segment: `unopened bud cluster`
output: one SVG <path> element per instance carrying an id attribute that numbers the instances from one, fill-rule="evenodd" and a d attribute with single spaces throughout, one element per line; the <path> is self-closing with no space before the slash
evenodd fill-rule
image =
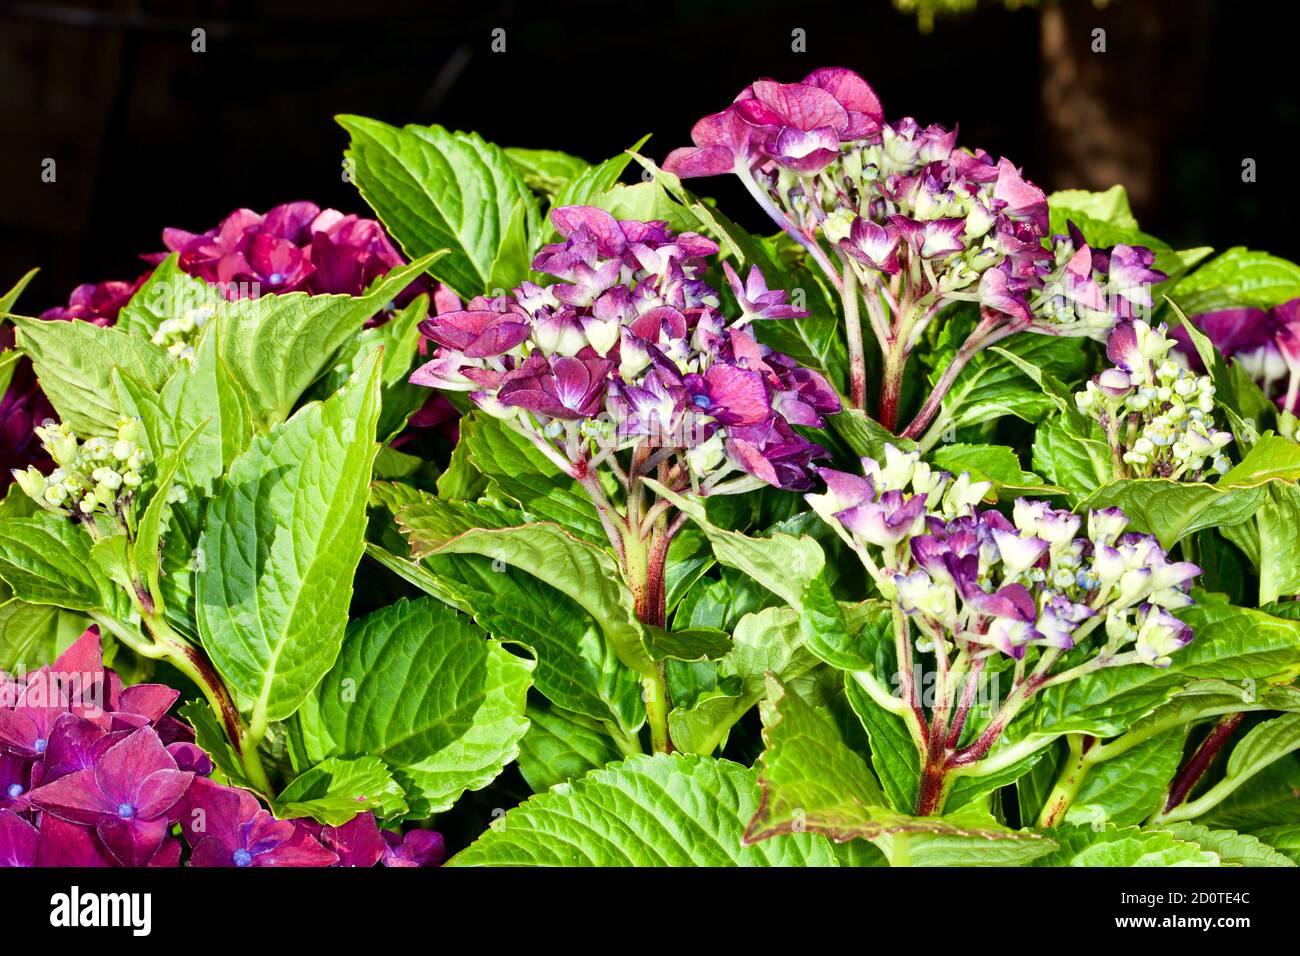
<path id="1" fill-rule="evenodd" d="M 113 516 L 142 482 L 142 472 L 150 460 L 147 450 L 141 445 L 142 429 L 138 419 L 120 420 L 115 438 L 93 437 L 82 442 L 67 424 L 48 421 L 34 430 L 57 467 L 47 476 L 34 467 L 12 473 L 26 494 L 44 508 L 57 513 L 89 517 L 97 513 Z"/>
<path id="2" fill-rule="evenodd" d="M 1075 399 L 1080 411 L 1100 421 L 1113 447 L 1126 467 L 1127 477 L 1158 477 L 1198 480 L 1209 471 L 1223 475 L 1231 466 L 1222 450 L 1233 440 L 1230 433 L 1217 429 L 1214 421 L 1215 387 L 1209 376 L 1196 374 L 1167 355 L 1175 344 L 1163 325 L 1154 328 L 1139 320 L 1118 324 L 1108 339 L 1107 354 L 1114 366 L 1097 375 Z"/>
<path id="3" fill-rule="evenodd" d="M 177 317 L 162 320 L 151 339 L 154 344 L 164 347 L 172 359 L 193 364 L 198 335 L 215 313 L 214 306 L 207 305 L 187 310 Z"/>

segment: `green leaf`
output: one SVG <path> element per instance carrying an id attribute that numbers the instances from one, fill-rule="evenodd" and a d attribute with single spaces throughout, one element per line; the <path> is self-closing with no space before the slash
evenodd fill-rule
<path id="1" fill-rule="evenodd" d="M 1223 866 L 1249 866 L 1292 867 L 1297 865 L 1292 859 L 1270 846 L 1260 837 L 1238 833 L 1232 830 L 1217 830 L 1189 822 L 1181 822 L 1160 827 L 1174 835 L 1177 839 L 1195 844 L 1218 855 Z"/>
<path id="2" fill-rule="evenodd" d="M 177 472 L 199 433 L 194 430 L 181 444 L 177 450 L 165 456 L 157 462 L 154 490 L 147 506 L 138 521 L 132 546 L 134 565 L 156 606 L 163 606 L 163 596 L 159 585 L 162 555 L 162 534 L 172 507 L 170 498 Z"/>
<path id="3" fill-rule="evenodd" d="M 227 683 L 250 702 L 254 727 L 290 716 L 330 667 L 342 642 L 352 590 L 352 576 L 364 546 L 365 512 L 371 465 L 378 449 L 373 437 L 379 410 L 379 363 L 377 355 L 353 377 L 348 386 L 326 402 L 308 404 L 289 421 L 260 437 L 233 464 L 224 487 L 211 503 L 200 546 L 206 558 L 197 578 L 198 627 L 204 646 Z"/>
<path id="4" fill-rule="evenodd" d="M 532 682 L 538 691 L 561 708 L 597 721 L 611 721 L 629 735 L 645 720 L 639 677 L 621 663 L 615 650 L 593 617 L 578 602 L 524 570 L 516 569 L 479 555 L 446 555 L 425 561 L 440 583 L 452 590 L 478 625 L 501 641 L 525 646 L 537 660 Z"/>
<path id="5" fill-rule="evenodd" d="M 11 382 L 13 373 L 23 357 L 22 353 L 16 350 L 11 349 L 0 352 L 0 399 L 4 396 Z"/>
<path id="6" fill-rule="evenodd" d="M 1300 789 L 1300 760 L 1294 753 L 1274 762 L 1239 786 L 1222 801 L 1199 817 L 1198 822 L 1211 827 L 1233 829 L 1244 832 L 1260 833 L 1266 828 L 1282 826 L 1300 826 L 1300 802 L 1296 796 Z"/>
<path id="7" fill-rule="evenodd" d="M 376 434 L 381 442 L 387 442 L 404 428 L 409 417 L 422 406 L 431 394 L 427 388 L 411 384 L 408 380 L 422 340 L 418 325 L 427 315 L 430 297 L 422 293 L 382 324 L 363 329 L 344 345 L 336 365 L 318 383 L 313 393 L 324 397 L 342 387 L 350 376 L 378 346 L 384 348 L 384 360 L 381 397 L 381 415 Z"/>
<path id="8" fill-rule="evenodd" d="M 473 844 L 454 858 L 448 865 L 535 866 L 835 866 L 836 860 L 825 838 L 810 834 L 782 837 L 751 846 L 742 842 L 744 828 L 759 803 L 755 771 L 731 762 L 677 754 L 634 757 L 592 773 L 569 786 L 539 794 L 509 812 Z"/>
<path id="9" fill-rule="evenodd" d="M 15 598 L 0 604 L 0 669 L 11 674 L 23 673 L 51 663 L 80 637 L 92 622 L 84 615 L 54 606 L 28 604 Z"/>
<path id="10" fill-rule="evenodd" d="M 1082 373 L 1086 353 L 1070 338 L 1024 333 L 1008 339 L 1002 349 L 977 352 L 944 398 L 940 418 L 949 428 L 959 428 L 1007 416 L 1014 416 L 1032 423 L 1059 407 L 1057 397 L 1048 393 L 1024 371 L 1024 366 L 1007 358 L 1008 353 L 1057 380 L 1070 381 Z M 947 362 L 939 358 L 937 367 L 944 367 Z"/>
<path id="11" fill-rule="evenodd" d="M 1220 860 L 1216 853 L 1203 849 L 1196 843 L 1178 839 L 1173 833 L 1163 830 L 1139 830 L 1136 826 L 1095 830 L 1081 827 L 1061 826 L 1053 829 L 1052 835 L 1060 844 L 1058 849 L 1036 861 L 1035 866 L 1125 867 L 1184 866 L 1219 866 Z"/>
<path id="12" fill-rule="evenodd" d="M 224 304 L 218 314 L 220 357 L 247 396 L 253 417 L 265 427 L 286 419 L 306 389 L 329 368 L 335 352 L 362 329 L 365 323 L 443 255 L 432 253 L 394 269 L 373 284 L 363 296 L 326 295 L 312 296 L 299 292 L 233 300 Z"/>
<path id="13" fill-rule="evenodd" d="M 847 698 L 869 736 L 871 748 L 871 763 L 890 804 L 899 812 L 910 813 L 916 805 L 920 778 L 920 758 L 917 748 L 902 718 L 881 708 L 866 692 L 851 673 L 846 673 L 844 679 Z"/>
<path id="14" fill-rule="evenodd" d="M 382 760 L 406 794 L 412 820 L 449 809 L 464 791 L 485 787 L 514 758 L 528 725 L 523 713 L 533 664 L 509 653 L 496 641 L 487 640 L 469 619 L 431 599 L 403 600 L 351 623 L 337 662 L 304 704 L 297 718 L 306 757 L 314 762 L 330 756 L 354 757 L 373 756 Z"/>
<path id="15" fill-rule="evenodd" d="M 191 310 L 210 308 L 214 310 L 224 299 L 216 287 L 182 272 L 178 265 L 179 253 L 173 253 L 156 266 L 149 278 L 120 310 L 114 326 L 124 332 L 150 339 L 157 331 L 163 321 L 178 318 Z"/>
<path id="16" fill-rule="evenodd" d="M 855 455 L 884 461 L 884 445 L 891 444 L 905 452 L 915 451 L 916 444 L 910 440 L 894 436 L 890 431 L 860 410 L 846 407 L 841 412 L 830 417 L 831 428 L 847 443 Z"/>
<path id="17" fill-rule="evenodd" d="M 11 518 L 0 520 L 0 577 L 20 600 L 30 604 L 49 605 L 76 611 L 89 612 L 103 609 L 110 604 L 112 585 L 90 558 L 90 538 L 85 530 L 71 520 L 48 512 L 42 512 L 27 518 Z"/>
<path id="18" fill-rule="evenodd" d="M 653 672 L 653 664 L 642 641 L 643 629 L 635 614 L 633 596 L 622 578 L 614 558 L 606 551 L 577 538 L 555 524 L 537 523 L 515 528 L 470 530 L 427 551 L 417 546 L 416 556 L 428 554 L 479 554 L 523 570 L 571 598 L 595 620 L 623 663 L 644 676 Z"/>
<path id="19" fill-rule="evenodd" d="M 498 419 L 475 411 L 461 420 L 459 443 L 464 445 L 475 467 L 529 515 L 544 520 L 554 521 L 581 538 L 603 546 L 608 540 L 594 506 L 586 493 L 572 477 L 557 472 L 555 465 L 533 446 L 529 440 Z"/>
<path id="20" fill-rule="evenodd" d="M 382 760 L 373 756 L 362 756 L 353 759 L 327 758 L 294 779 L 277 797 L 273 809 L 279 819 L 309 817 L 325 825 L 340 826 L 364 811 L 372 811 L 380 820 L 400 816 L 406 809 L 405 795 Z"/>
<path id="21" fill-rule="evenodd" d="M 0 318 L 11 311 L 22 293 L 38 273 L 39 269 L 33 268 L 20 278 L 15 285 L 0 297 Z"/>
<path id="22" fill-rule="evenodd" d="M 1097 221 L 1106 223 L 1122 229 L 1138 229 L 1138 224 L 1131 210 L 1126 190 L 1122 185 L 1116 185 L 1105 191 L 1094 192 L 1080 189 L 1059 190 L 1046 197 L 1051 215 L 1052 232 L 1064 234 L 1066 221 L 1073 215 L 1082 213 Z"/>
<path id="23" fill-rule="evenodd" d="M 1300 864 L 1300 825 L 1294 824 L 1287 824 L 1282 826 L 1268 827 L 1256 830 L 1254 836 L 1268 847 L 1276 850 L 1294 863 Z M 1185 823 L 1174 826 L 1187 827 L 1194 827 L 1196 824 Z"/>
<path id="24" fill-rule="evenodd" d="M 768 697 L 763 709 L 765 749 L 760 764 L 759 778 L 764 798 L 745 835 L 752 842 L 782 833 L 809 831 L 823 833 L 841 842 L 854 837 L 871 837 L 883 832 L 886 817 L 893 818 L 881 789 L 864 760 L 845 744 L 832 724 L 823 719 L 816 710 L 774 678 L 768 677 Z"/>
<path id="25" fill-rule="evenodd" d="M 367 542 L 365 548 L 366 555 L 417 589 L 465 613 L 470 613 L 470 608 L 464 601 L 451 591 L 449 587 L 420 563 L 398 556 L 371 542 Z"/>
<path id="26" fill-rule="evenodd" d="M 1159 808 L 1181 763 L 1187 727 L 1181 727 L 1163 733 L 1113 758 L 1094 765 L 1089 769 L 1065 817 L 1066 822 L 1083 826 L 1108 824 L 1121 827 L 1141 823 Z"/>
<path id="27" fill-rule="evenodd" d="M 535 793 L 540 793 L 558 784 L 572 782 L 595 770 L 618 760 L 623 756 L 611 738 L 602 730 L 593 727 L 588 719 L 548 704 L 530 702 L 526 712 L 530 727 L 520 743 L 518 763 L 521 774 Z"/>
<path id="28" fill-rule="evenodd" d="M 436 485 L 439 497 L 449 500 L 473 500 L 483 493 L 487 486 L 487 480 L 474 464 L 469 452 L 470 446 L 465 440 L 458 440 L 452 450 L 446 470 L 438 477 Z M 469 423 L 469 415 L 461 421 L 462 438 L 465 426 Z"/>
<path id="29" fill-rule="evenodd" d="M 165 351 L 144 338 L 113 328 L 102 328 L 86 322 L 53 322 L 14 315 L 18 346 L 31 358 L 42 388 L 62 420 L 83 437 L 115 435 L 118 421 L 123 415 L 117 400 L 112 378 L 113 369 L 120 368 L 145 388 L 159 389 L 171 371 L 172 365 Z"/>
<path id="30" fill-rule="evenodd" d="M 1168 293 L 1186 313 L 1197 314 L 1234 307 L 1270 308 L 1300 296 L 1300 266 L 1263 252 L 1252 251 L 1242 247 L 1233 247 L 1176 283 Z"/>
<path id="31" fill-rule="evenodd" d="M 531 237 L 539 230 L 536 200 L 504 150 L 473 133 L 451 132 L 438 125 L 395 127 L 359 116 L 339 116 L 338 121 L 352 137 L 346 155 L 355 163 L 355 180 L 362 195 L 409 257 L 416 258 L 444 248 L 449 253 L 430 268 L 430 273 L 466 299 L 493 291 L 493 273 L 513 275 L 515 284 L 528 276 L 529 259 L 516 248 L 509 264 L 498 260 L 502 249 L 510 239 L 513 221 Z"/>
<path id="32" fill-rule="evenodd" d="M 1259 597 L 1262 604 L 1282 597 L 1300 592 L 1300 561 L 1295 560 L 1293 549 L 1300 527 L 1300 488 L 1293 484 L 1270 480 L 1265 487 L 1267 494 L 1250 520 L 1221 530 L 1224 537 L 1242 550 L 1259 572 Z"/>
<path id="33" fill-rule="evenodd" d="M 554 150 L 508 147 L 503 150 L 507 158 L 523 178 L 528 187 L 548 197 L 553 197 L 570 181 L 592 167 L 588 162 L 573 155 Z"/>
<path id="34" fill-rule="evenodd" d="M 1032 451 L 1033 468 L 1052 485 L 1069 489 L 1075 499 L 1090 493 L 1112 480 L 1114 473 L 1112 453 L 1099 424 L 1074 410 L 1040 423 L 1036 429 Z"/>
<path id="35" fill-rule="evenodd" d="M 652 660 L 658 662 L 670 659 L 681 661 L 717 660 L 725 656 L 732 648 L 732 637 L 721 629 L 710 627 L 690 627 L 677 630 L 669 630 L 646 624 L 644 628 L 646 649 Z"/>
<path id="36" fill-rule="evenodd" d="M 558 191 L 552 202 L 553 207 L 572 205 L 589 205 L 613 188 L 619 181 L 632 160 L 634 151 L 642 147 L 649 138 L 648 134 L 639 139 L 632 147 L 594 166 L 590 166 L 573 177 Z M 548 235 L 555 235 L 554 230 L 548 226 Z"/>

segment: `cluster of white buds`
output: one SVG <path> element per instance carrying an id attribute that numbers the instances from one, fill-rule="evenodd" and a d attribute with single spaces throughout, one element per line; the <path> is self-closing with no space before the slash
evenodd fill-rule
<path id="1" fill-rule="evenodd" d="M 976 507 L 990 485 L 932 470 L 916 456 L 886 445 L 884 463 L 864 458 L 864 477 L 819 468 L 829 490 L 824 494 L 806 496 L 816 511 L 838 531 L 859 556 L 882 594 L 920 626 L 922 651 L 952 641 L 978 659 L 1000 652 L 1019 661 L 1031 644 L 1066 652 L 1104 622 L 1105 641 L 1098 649 L 1095 667 L 1138 662 L 1162 668 L 1191 638 L 1191 630 L 1170 613 L 1191 604 L 1187 586 L 1200 569 L 1188 563 L 1171 562 L 1154 537 L 1127 531 L 1128 518 L 1120 508 L 1089 511 L 1086 535 L 1079 534 L 1084 518 L 1034 500 L 1017 499 L 1011 520 L 995 510 Z"/>
<path id="2" fill-rule="evenodd" d="M 1118 324 L 1108 339 L 1107 354 L 1114 365 L 1093 378 L 1075 398 L 1079 410 L 1100 421 L 1112 446 L 1126 467 L 1126 477 L 1162 477 L 1197 481 L 1208 471 L 1223 475 L 1231 466 L 1222 450 L 1233 440 L 1230 433 L 1218 429 L 1214 419 L 1215 387 L 1209 376 L 1197 374 L 1167 356 L 1175 344 L 1162 325 L 1156 329 L 1139 320 Z"/>
<path id="3" fill-rule="evenodd" d="M 172 359 L 193 364 L 198 335 L 215 313 L 215 307 L 208 304 L 186 310 L 176 317 L 162 320 L 150 341 L 165 348 Z"/>
<path id="4" fill-rule="evenodd" d="M 43 508 L 61 514 L 74 514 L 89 517 L 97 513 L 113 516 L 142 482 L 142 471 L 150 461 L 147 450 L 139 444 L 142 437 L 140 420 L 132 418 L 119 421 L 116 438 L 93 437 L 82 442 L 67 424 L 48 421 L 34 430 L 57 467 L 47 476 L 31 465 L 25 471 L 13 470 L 14 478 L 23 490 Z"/>

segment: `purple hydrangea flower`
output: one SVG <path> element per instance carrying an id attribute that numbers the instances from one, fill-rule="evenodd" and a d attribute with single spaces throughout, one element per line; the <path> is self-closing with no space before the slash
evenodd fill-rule
<path id="1" fill-rule="evenodd" d="M 383 831 L 382 835 L 386 845 L 383 852 L 382 861 L 384 866 L 409 868 L 414 867 L 433 867 L 440 866 L 447 856 L 444 839 L 441 834 L 431 830 L 413 829 L 402 836 L 391 831 Z"/>
<path id="2" fill-rule="evenodd" d="M 1300 415 L 1300 298 L 1269 309 L 1238 308 L 1200 314 L 1192 317 L 1193 324 L 1206 335 L 1229 362 L 1239 364 L 1260 387 L 1266 396 L 1282 409 Z M 1186 330 L 1180 326 L 1169 333 L 1179 351 L 1180 358 L 1194 370 L 1204 372 L 1204 366 Z"/>
<path id="3" fill-rule="evenodd" d="M 195 778 L 189 797 L 189 811 L 182 820 L 192 849 L 190 862 L 193 866 L 216 867 L 331 866 L 339 862 L 339 855 L 324 847 L 302 822 L 277 820 L 247 791 L 219 785 L 202 778 Z"/>

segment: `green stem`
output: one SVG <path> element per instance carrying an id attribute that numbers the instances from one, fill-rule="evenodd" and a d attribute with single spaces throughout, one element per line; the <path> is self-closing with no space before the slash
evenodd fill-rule
<path id="1" fill-rule="evenodd" d="M 1055 785 L 1046 800 L 1039 817 L 1038 826 L 1044 829 L 1052 827 L 1061 822 L 1077 794 L 1090 766 L 1086 758 L 1086 749 L 1091 739 L 1082 734 L 1067 734 L 1069 754 L 1065 765 Z"/>

